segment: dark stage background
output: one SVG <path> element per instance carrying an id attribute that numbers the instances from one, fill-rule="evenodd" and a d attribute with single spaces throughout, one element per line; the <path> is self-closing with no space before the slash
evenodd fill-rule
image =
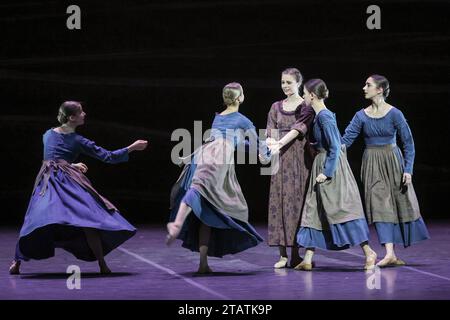
<path id="1" fill-rule="evenodd" d="M 326 81 L 330 90 L 329 107 L 336 112 L 341 133 L 358 109 L 369 104 L 363 99 L 362 90 L 366 77 L 374 72 L 386 75 L 390 81 L 392 90 L 388 101 L 402 110 L 409 121 L 416 143 L 415 173 L 413 179 L 424 218 L 446 218 L 450 175 L 446 152 L 449 146 L 449 41 L 448 18 L 450 5 L 448 1 L 378 1 L 373 3 L 358 1 L 180 1 L 161 2 L 139 1 L 18 1 L 6 0 L 0 2 L 0 32 L 2 40 L 0 62 L 0 86 L 1 108 L 0 117 L 1 153 L 0 224 L 18 225 L 22 222 L 34 181 L 42 160 L 42 135 L 49 127 L 56 126 L 57 109 L 63 100 L 81 100 L 88 115 L 86 123 L 78 132 L 111 150 L 125 146 L 138 138 L 149 139 L 150 145 L 146 152 L 133 153 L 128 163 L 112 166 L 87 158 L 81 158 L 89 167 L 88 175 L 97 189 L 118 206 L 122 213 L 133 223 L 164 223 L 167 219 L 170 189 L 182 169 L 171 163 L 170 152 L 175 144 L 169 139 L 173 129 L 184 128 L 193 131 L 193 120 L 203 120 L 204 131 L 210 126 L 215 112 L 221 110 L 221 88 L 228 82 L 237 81 L 243 84 L 247 98 L 240 111 L 251 119 L 258 128 L 265 128 L 267 113 L 272 103 L 284 97 L 280 87 L 280 71 L 289 66 L 298 67 L 306 78 L 320 77 Z M 250 208 L 250 221 L 266 222 L 269 176 L 259 176 L 259 165 L 238 165 L 237 174 Z M 366 9 L 371 3 L 381 6 L 381 30 L 368 30 Z M 66 8 L 71 3 L 81 7 L 81 30 L 68 30 Z M 358 177 L 363 147 L 361 138 L 349 151 L 349 160 Z"/>

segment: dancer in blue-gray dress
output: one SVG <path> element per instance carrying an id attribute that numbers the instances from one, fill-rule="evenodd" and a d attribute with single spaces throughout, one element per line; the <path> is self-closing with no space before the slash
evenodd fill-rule
<path id="1" fill-rule="evenodd" d="M 221 257 L 227 254 L 234 254 L 255 246 L 264 240 L 248 222 L 248 207 L 235 173 L 234 160 L 234 155 L 236 148 L 250 141 L 250 148 L 254 147 L 258 142 L 255 128 L 250 120 L 239 112 L 239 107 L 244 99 L 243 89 L 239 83 L 230 83 L 223 88 L 223 99 L 226 109 L 221 113 L 215 115 L 209 140 L 198 149 L 191 158 L 191 162 L 186 164 L 177 182 L 172 189 L 170 221 L 167 225 L 167 244 L 171 244 L 177 237 L 183 241 L 183 247 L 200 252 L 200 261 L 198 273 L 212 273 L 207 260 L 207 256 Z"/>
<path id="2" fill-rule="evenodd" d="M 390 266 L 400 266 L 406 263 L 397 257 L 394 250 L 394 244 L 401 244 L 406 247 L 418 242 L 429 238 L 428 230 L 421 216 L 417 198 L 412 183 L 413 166 L 415 154 L 414 141 L 409 127 L 402 112 L 385 101 L 390 92 L 389 81 L 382 75 L 372 75 L 367 79 L 363 90 L 366 98 L 372 101 L 370 106 L 357 112 L 346 129 L 342 140 L 348 148 L 362 132 L 366 146 L 362 160 L 361 177 L 364 187 L 364 196 L 367 219 L 369 223 L 374 223 L 380 243 L 384 245 L 386 250 L 386 255 L 377 265 L 381 267 Z M 397 144 L 397 133 L 403 145 L 403 156 Z"/>
<path id="3" fill-rule="evenodd" d="M 297 241 L 299 245 L 306 248 L 305 259 L 294 269 L 310 271 L 313 267 L 312 258 L 316 247 L 327 250 L 343 250 L 355 245 L 360 245 L 366 257 L 364 269 L 374 269 L 377 255 L 368 245 L 369 232 L 356 182 L 347 160 L 345 146 L 341 146 L 341 136 L 339 132 L 334 114 L 325 106 L 324 101 L 328 96 L 328 90 L 325 83 L 320 79 L 312 79 L 304 84 L 304 97 L 306 102 L 312 106 L 316 114 L 312 130 L 315 142 L 315 146 L 319 153 L 315 158 L 311 172 L 311 177 L 302 214 L 301 226 L 297 236 Z"/>
<path id="4" fill-rule="evenodd" d="M 101 273 L 105 274 L 111 272 L 104 259 L 105 255 L 134 235 L 137 230 L 123 218 L 115 206 L 95 190 L 86 176 L 87 166 L 81 163 L 74 163 L 79 154 L 87 155 L 107 163 L 118 163 L 127 161 L 129 153 L 136 150 L 145 150 L 148 141 L 138 140 L 128 147 L 112 151 L 106 150 L 96 145 L 94 141 L 89 140 L 75 132 L 76 128 L 84 123 L 85 113 L 80 103 L 73 101 L 66 101 L 60 107 L 58 117 L 61 126 L 47 130 L 43 136 L 44 152 L 43 163 L 37 177 L 16 248 L 15 258 L 9 270 L 11 274 L 19 274 L 21 261 L 32 259 L 45 259 L 54 256 L 55 248 L 62 248 L 72 254 L 79 259 L 87 261 L 98 261 Z"/>

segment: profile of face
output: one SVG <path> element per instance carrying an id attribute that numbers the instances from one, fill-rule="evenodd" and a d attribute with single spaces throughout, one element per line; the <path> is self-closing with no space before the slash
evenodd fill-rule
<path id="1" fill-rule="evenodd" d="M 285 95 L 289 97 L 290 96 L 298 93 L 300 85 L 296 80 L 294 76 L 290 74 L 282 74 L 281 81 L 281 87 Z"/>
<path id="2" fill-rule="evenodd" d="M 83 125 L 85 120 L 86 114 L 81 106 L 80 107 L 80 111 L 75 115 L 73 115 L 69 117 L 69 121 L 74 125 L 76 126 Z"/>
<path id="3" fill-rule="evenodd" d="M 313 95 L 304 87 L 303 90 L 303 98 L 305 102 L 307 105 L 311 105 L 313 99 Z"/>
<path id="4" fill-rule="evenodd" d="M 383 89 L 382 88 L 378 88 L 376 84 L 372 78 L 370 76 L 366 81 L 364 88 L 363 86 L 363 91 L 366 99 L 371 99 L 379 95 L 382 95 L 383 91 Z"/>

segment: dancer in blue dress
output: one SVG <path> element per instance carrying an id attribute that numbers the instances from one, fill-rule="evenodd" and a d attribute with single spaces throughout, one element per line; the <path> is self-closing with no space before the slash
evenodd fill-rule
<path id="1" fill-rule="evenodd" d="M 84 124 L 85 113 L 80 102 L 66 101 L 60 107 L 58 117 L 61 126 L 47 130 L 43 136 L 44 152 L 44 159 L 39 173 L 37 177 L 16 248 L 15 258 L 9 270 L 11 274 L 19 274 L 21 260 L 38 259 L 45 259 L 54 256 L 55 248 L 61 248 L 71 253 L 79 259 L 87 261 L 98 261 L 101 273 L 106 274 L 111 272 L 104 260 L 104 256 L 134 235 L 137 230 L 122 217 L 116 207 L 94 189 L 86 176 L 87 166 L 81 163 L 74 163 L 79 154 L 84 154 L 105 162 L 113 164 L 128 161 L 128 153 L 137 150 L 144 150 L 147 146 L 147 141 L 139 140 L 127 147 L 113 151 L 106 150 L 96 145 L 94 141 L 89 140 L 75 132 L 77 127 Z"/>
<path id="2" fill-rule="evenodd" d="M 372 101 L 371 105 L 357 112 L 346 129 L 343 140 L 348 149 L 362 131 L 366 146 L 362 160 L 361 177 L 364 187 L 364 194 L 366 214 L 369 223 L 374 223 L 380 243 L 384 245 L 386 250 L 386 255 L 377 265 L 381 267 L 406 265 L 404 261 L 397 258 L 394 249 L 394 244 L 401 244 L 407 247 L 415 243 L 429 238 L 428 230 L 421 216 L 419 206 L 412 182 L 413 166 L 415 154 L 414 142 L 411 131 L 402 112 L 385 101 L 390 91 L 389 82 L 383 75 L 372 75 L 367 79 L 363 90 L 366 98 Z M 403 146 L 403 155 L 397 144 L 397 133 Z"/>
<path id="3" fill-rule="evenodd" d="M 215 116 L 209 140 L 193 153 L 190 163 L 186 164 L 177 182 L 172 189 L 170 221 L 167 225 L 167 244 L 171 244 L 177 237 L 183 241 L 183 247 L 200 252 L 200 261 L 198 273 L 212 273 L 207 260 L 207 256 L 221 257 L 227 254 L 234 254 L 255 246 L 264 240 L 248 222 L 248 207 L 235 173 L 234 160 L 235 149 L 248 141 L 252 144 L 248 147 L 255 147 L 254 143 L 258 142 L 256 131 L 251 121 L 239 112 L 239 107 L 245 98 L 241 85 L 237 83 L 230 83 L 223 88 L 223 99 L 226 109 L 221 113 Z"/>
<path id="4" fill-rule="evenodd" d="M 312 165 L 311 176 L 302 214 L 301 226 L 297 236 L 297 241 L 299 245 L 306 248 L 305 259 L 294 269 L 310 271 L 313 267 L 312 257 L 316 248 L 331 250 L 343 250 L 355 245 L 360 245 L 366 257 L 364 269 L 373 269 L 376 261 L 376 254 L 368 245 L 369 233 L 367 223 L 365 219 L 361 200 L 356 182 L 347 160 L 345 147 L 341 146 L 341 136 L 339 132 L 334 114 L 325 106 L 324 101 L 328 96 L 328 90 L 325 83 L 320 79 L 313 79 L 304 84 L 304 96 L 306 103 L 312 106 L 316 114 L 313 127 L 313 132 L 316 148 L 319 152 Z"/>

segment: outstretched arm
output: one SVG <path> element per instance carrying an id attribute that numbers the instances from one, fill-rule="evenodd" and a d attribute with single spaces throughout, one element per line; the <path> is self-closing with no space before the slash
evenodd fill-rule
<path id="1" fill-rule="evenodd" d="M 353 118 L 350 123 L 345 130 L 345 132 L 343 138 L 343 142 L 346 146 L 348 148 L 352 145 L 355 140 L 359 135 L 362 129 L 362 122 L 357 112 Z"/>
<path id="2" fill-rule="evenodd" d="M 79 141 L 80 152 L 84 154 L 106 163 L 114 164 L 128 161 L 129 157 L 128 156 L 129 153 L 136 150 L 141 150 L 145 149 L 147 145 L 147 141 L 142 140 L 138 140 L 131 145 L 130 146 L 112 151 L 107 150 L 101 147 L 96 145 L 94 141 L 85 138 L 80 136 Z"/>
<path id="3" fill-rule="evenodd" d="M 311 106 L 304 106 L 301 110 L 300 116 L 292 126 L 290 131 L 281 139 L 279 141 L 272 144 L 269 143 L 272 152 L 276 153 L 283 147 L 299 136 L 302 138 L 305 137 L 308 131 L 308 127 L 310 129 L 313 119 L 314 121 L 315 113 Z"/>

